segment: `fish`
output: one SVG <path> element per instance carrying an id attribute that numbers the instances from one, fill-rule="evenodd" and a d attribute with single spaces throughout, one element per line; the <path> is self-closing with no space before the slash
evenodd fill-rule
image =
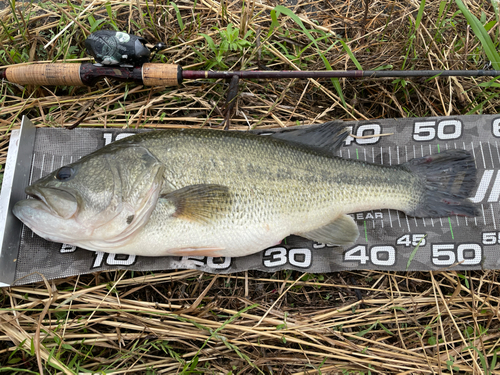
<path id="1" fill-rule="evenodd" d="M 175 129 L 145 132 L 119 140 L 56 170 L 26 188 L 29 198 L 16 203 L 12 213 L 33 231 L 46 240 L 69 244 L 88 250 L 144 256 L 188 256 L 239 257 L 255 253 L 278 244 L 286 237 L 293 234 L 320 243 L 342 246 L 353 244 L 359 236 L 358 227 L 350 213 L 380 209 L 398 210 L 415 217 L 478 216 L 479 210 L 469 199 L 476 185 L 476 168 L 473 156 L 466 150 L 450 150 L 391 166 L 377 164 L 334 156 L 350 133 L 339 121 L 308 128 L 299 127 L 269 135 L 258 135 L 245 132 L 198 129 Z"/>

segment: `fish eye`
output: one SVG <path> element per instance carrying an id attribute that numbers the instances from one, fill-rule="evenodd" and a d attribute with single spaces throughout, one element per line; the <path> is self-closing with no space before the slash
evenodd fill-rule
<path id="1" fill-rule="evenodd" d="M 57 171 L 56 178 L 61 181 L 66 181 L 72 177 L 74 173 L 74 169 L 72 167 L 64 166 Z"/>

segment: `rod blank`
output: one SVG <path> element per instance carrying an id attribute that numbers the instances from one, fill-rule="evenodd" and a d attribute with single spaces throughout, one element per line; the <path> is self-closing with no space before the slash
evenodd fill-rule
<path id="1" fill-rule="evenodd" d="M 496 70 L 426 70 L 404 71 L 393 70 L 389 71 L 376 71 L 372 70 L 362 71 L 358 70 L 336 71 L 232 71 L 192 71 L 184 70 L 181 75 L 185 79 L 194 79 L 211 78 L 216 79 L 225 78 L 229 79 L 233 76 L 237 76 L 242 79 L 263 79 L 310 78 L 380 78 L 387 77 L 391 78 L 410 77 L 431 77 L 438 76 L 442 77 L 459 76 L 489 76 L 491 77 L 500 76 L 500 71 Z"/>

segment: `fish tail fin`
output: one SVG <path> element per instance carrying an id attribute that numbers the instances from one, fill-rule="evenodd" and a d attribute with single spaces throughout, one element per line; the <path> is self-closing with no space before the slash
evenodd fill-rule
<path id="1" fill-rule="evenodd" d="M 476 179 L 477 171 L 474 159 L 470 152 L 463 150 L 448 150 L 435 155 L 413 159 L 408 162 L 401 165 L 404 168 L 406 168 L 419 177 L 423 183 L 423 192 L 420 200 L 413 211 L 407 213 L 408 215 L 420 217 L 442 217 L 451 215 L 468 216 L 479 216 L 479 208 L 472 202 L 469 199 L 476 185 Z"/>

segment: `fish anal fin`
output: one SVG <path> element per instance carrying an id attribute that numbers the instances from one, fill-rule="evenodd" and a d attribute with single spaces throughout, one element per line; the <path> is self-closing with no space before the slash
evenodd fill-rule
<path id="1" fill-rule="evenodd" d="M 232 204 L 231 194 L 228 187 L 222 185 L 212 184 L 199 184 L 195 185 L 191 185 L 160 195 L 160 199 L 164 199 L 168 200 L 174 205 L 175 209 L 173 216 L 177 218 L 192 221 L 208 223 L 213 220 L 220 217 L 228 212 Z"/>
<path id="2" fill-rule="evenodd" d="M 322 227 L 308 232 L 300 233 L 295 233 L 298 235 L 317 242 L 341 246 L 349 245 L 355 242 L 359 236 L 359 232 L 358 227 L 354 220 L 351 216 L 343 214 L 332 222 Z"/>

